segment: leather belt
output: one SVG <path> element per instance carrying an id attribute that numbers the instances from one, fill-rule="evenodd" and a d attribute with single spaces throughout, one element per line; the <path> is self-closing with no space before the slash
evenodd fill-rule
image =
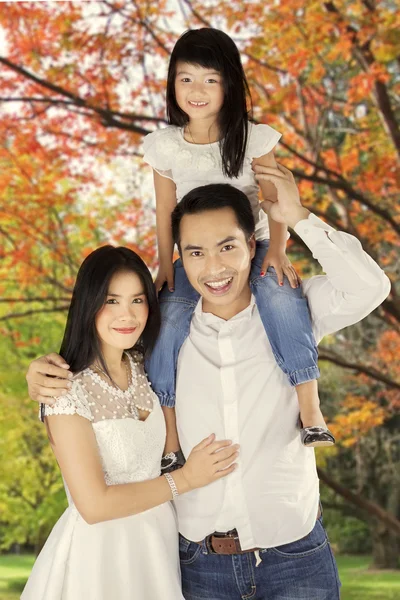
<path id="1" fill-rule="evenodd" d="M 204 543 L 209 553 L 223 554 L 225 555 L 242 554 L 259 550 L 261 548 L 254 548 L 242 550 L 237 530 L 233 529 L 225 533 L 215 532 L 209 535 L 204 540 L 195 543 L 202 545 Z M 321 510 L 319 506 L 317 517 L 318 520 L 321 515 Z"/>
<path id="2" fill-rule="evenodd" d="M 235 529 L 225 533 L 216 532 L 207 536 L 204 541 L 207 549 L 209 553 L 224 554 L 224 555 L 243 554 L 249 552 L 254 552 L 260 548 L 255 548 L 242 550 L 239 539 L 237 530 Z M 198 542 L 196 543 L 202 544 L 202 542 Z"/>

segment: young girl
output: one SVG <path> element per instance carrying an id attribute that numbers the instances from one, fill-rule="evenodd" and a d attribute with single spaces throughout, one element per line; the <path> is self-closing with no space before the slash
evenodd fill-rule
<path id="1" fill-rule="evenodd" d="M 273 150 L 281 135 L 266 124 L 255 125 L 249 121 L 246 102 L 249 90 L 237 47 L 228 35 L 216 29 L 205 28 L 186 32 L 175 45 L 170 60 L 167 85 L 167 113 L 170 125 L 166 128 L 149 134 L 144 141 L 144 160 L 153 167 L 156 198 L 157 231 L 159 252 L 159 270 L 156 280 L 157 291 L 167 281 L 167 286 L 160 295 L 160 303 L 168 293 L 181 297 L 189 284 L 185 282 L 177 288 L 174 281 L 173 246 L 171 230 L 171 214 L 176 203 L 193 188 L 210 183 L 229 183 L 245 192 L 252 206 L 256 224 L 255 233 L 258 251 L 264 255 L 259 279 L 263 279 L 268 289 L 271 283 L 271 272 L 275 277 L 275 289 L 268 295 L 259 280 L 252 288 L 261 318 L 278 364 L 287 375 L 291 385 L 296 386 L 300 409 L 301 437 L 306 446 L 324 446 L 333 444 L 335 440 L 327 428 L 320 409 L 316 379 L 319 375 L 316 350 L 307 303 L 302 296 L 297 275 L 284 252 L 288 235 L 286 227 L 268 218 L 258 200 L 258 187 L 252 165 L 276 166 Z M 170 340 L 171 352 L 161 354 L 163 330 L 161 339 L 146 367 L 154 389 L 163 405 L 167 423 L 167 452 L 176 449 L 178 443 L 172 410 L 175 399 L 175 390 L 169 378 L 163 380 L 162 373 L 175 373 L 180 341 Z M 278 290 L 293 297 L 291 314 L 284 314 L 279 308 Z M 276 189 L 270 182 L 262 181 L 260 185 L 264 200 L 276 201 Z M 189 325 L 192 313 L 186 309 L 182 315 Z M 162 308 L 164 318 L 168 319 L 167 303 Z M 274 302 L 265 299 L 274 296 Z"/>
<path id="2" fill-rule="evenodd" d="M 70 366 L 75 375 L 69 393 L 58 398 L 52 407 L 46 405 L 44 411 L 49 438 L 65 482 L 69 506 L 56 524 L 35 564 L 22 596 L 22 600 L 131 600 L 137 598 L 183 600 L 180 577 L 177 524 L 170 500 L 177 495 L 208 484 L 233 472 L 238 449 L 227 441 L 215 442 L 213 434 L 194 448 L 183 469 L 160 477 L 160 464 L 165 441 L 165 423 L 161 408 L 147 381 L 142 362 L 142 353 L 150 353 L 158 332 L 160 317 L 155 288 L 148 269 L 138 255 L 128 249 L 105 246 L 90 254 L 81 266 L 74 290 L 60 353 Z"/>

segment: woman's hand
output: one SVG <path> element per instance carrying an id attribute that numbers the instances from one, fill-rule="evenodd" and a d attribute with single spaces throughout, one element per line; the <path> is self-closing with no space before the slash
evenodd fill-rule
<path id="1" fill-rule="evenodd" d="M 261 270 L 262 277 L 266 274 L 268 267 L 272 267 L 275 269 L 277 276 L 279 285 L 283 286 L 283 276 L 286 275 L 292 288 L 297 288 L 301 283 L 301 279 L 286 255 L 282 250 L 280 252 L 269 249 L 264 258 Z"/>
<path id="2" fill-rule="evenodd" d="M 237 466 L 235 462 L 238 456 L 239 444 L 234 444 L 229 440 L 215 441 L 215 435 L 211 434 L 208 438 L 206 438 L 193 448 L 184 466 L 180 469 L 174 472 L 173 476 L 176 481 L 179 493 L 181 493 L 205 486 L 232 473 Z"/>
<path id="3" fill-rule="evenodd" d="M 161 289 L 164 283 L 167 282 L 168 288 L 170 292 L 174 292 L 174 272 L 173 263 L 171 262 L 165 264 L 160 262 L 158 273 L 155 282 L 156 292 L 158 293 Z"/>

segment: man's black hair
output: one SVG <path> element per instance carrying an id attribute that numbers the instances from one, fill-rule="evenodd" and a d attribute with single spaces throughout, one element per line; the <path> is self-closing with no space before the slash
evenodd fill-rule
<path id="1" fill-rule="evenodd" d="M 255 221 L 250 203 L 246 195 L 240 190 L 229 184 L 211 184 L 199 187 L 189 191 L 176 206 L 171 216 L 173 239 L 180 251 L 180 226 L 182 218 L 186 215 L 198 214 L 206 211 L 217 210 L 224 208 L 231 208 L 235 214 L 238 226 L 244 232 L 246 239 L 250 239 L 255 230 Z"/>

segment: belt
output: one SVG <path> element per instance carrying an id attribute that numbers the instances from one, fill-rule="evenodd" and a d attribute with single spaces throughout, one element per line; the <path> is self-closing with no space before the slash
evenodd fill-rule
<path id="1" fill-rule="evenodd" d="M 225 533 L 215 532 L 207 536 L 204 540 L 204 542 L 209 553 L 223 554 L 225 555 L 242 554 L 259 550 L 259 548 L 255 548 L 242 550 L 239 539 L 237 530 L 234 529 Z M 195 543 L 203 544 L 203 541 Z"/>
<path id="2" fill-rule="evenodd" d="M 200 545 L 204 543 L 209 553 L 223 554 L 225 555 L 242 554 L 250 552 L 255 552 L 261 548 L 254 548 L 242 550 L 237 530 L 233 529 L 225 533 L 219 532 L 215 532 L 209 535 L 203 540 L 199 542 L 194 542 Z M 317 520 L 321 515 L 321 508 L 318 509 Z"/>

